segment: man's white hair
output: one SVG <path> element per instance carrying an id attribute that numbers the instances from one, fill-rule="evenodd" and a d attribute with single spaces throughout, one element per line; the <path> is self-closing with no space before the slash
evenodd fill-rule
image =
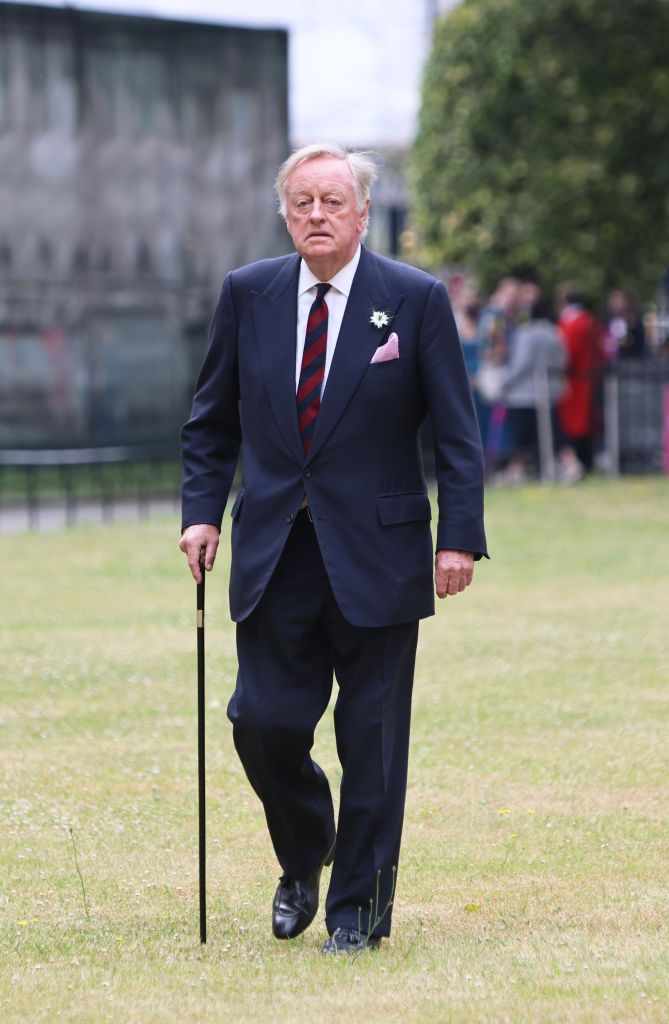
<path id="1" fill-rule="evenodd" d="M 275 180 L 275 191 L 278 199 L 280 214 L 286 221 L 287 215 L 287 199 L 286 194 L 288 178 L 297 167 L 306 162 L 321 157 L 331 157 L 346 161 L 352 174 L 353 184 L 358 210 L 361 211 L 370 197 L 371 187 L 376 177 L 376 166 L 367 154 L 353 151 L 347 151 L 335 143 L 317 142 L 300 148 L 291 154 L 282 165 Z"/>

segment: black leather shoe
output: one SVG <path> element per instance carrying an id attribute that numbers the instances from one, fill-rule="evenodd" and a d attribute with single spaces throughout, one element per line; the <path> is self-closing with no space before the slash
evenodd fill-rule
<path id="1" fill-rule="evenodd" d="M 304 880 L 282 875 L 274 897 L 272 917 L 272 934 L 279 939 L 293 939 L 306 930 L 312 922 L 318 910 L 319 902 L 319 886 L 322 868 L 331 864 L 334 858 L 335 845 L 334 841 L 321 865 Z"/>
<path id="2" fill-rule="evenodd" d="M 381 942 L 381 937 L 368 935 L 356 929 L 337 927 L 322 947 L 322 953 L 339 954 L 357 953 L 366 950 L 373 950 L 378 948 Z"/>

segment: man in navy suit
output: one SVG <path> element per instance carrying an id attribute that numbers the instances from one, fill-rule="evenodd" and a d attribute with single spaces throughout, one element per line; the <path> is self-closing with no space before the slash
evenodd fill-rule
<path id="1" fill-rule="evenodd" d="M 244 481 L 232 508 L 231 616 L 237 623 L 238 677 L 229 708 L 235 744 L 248 778 L 263 804 L 272 843 L 283 872 L 274 899 L 271 924 L 276 938 L 292 938 L 306 930 L 317 912 L 322 867 L 333 864 L 326 905 L 327 953 L 374 948 L 390 930 L 405 800 L 411 697 L 419 619 L 434 613 L 432 518 L 417 435 L 428 413 L 434 433 L 438 502 L 434 586 L 439 597 L 458 594 L 471 583 L 475 559 L 485 555 L 482 450 L 461 350 L 444 284 L 417 269 L 374 255 L 361 244 L 366 231 L 374 166 L 367 158 L 330 145 L 313 145 L 294 152 L 279 171 L 276 194 L 297 253 L 238 269 L 225 278 L 189 420 L 183 430 L 183 550 L 194 578 L 213 567 L 222 519 L 240 451 Z M 334 713 L 337 748 L 342 767 L 339 816 L 336 825 L 328 780 L 311 756 L 315 728 L 328 704 L 335 674 L 339 689 Z"/>

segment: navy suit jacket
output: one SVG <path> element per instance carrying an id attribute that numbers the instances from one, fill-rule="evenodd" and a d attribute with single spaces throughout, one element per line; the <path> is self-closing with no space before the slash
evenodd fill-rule
<path id="1" fill-rule="evenodd" d="M 249 616 L 260 599 L 275 568 L 296 515 L 306 493 L 326 570 L 339 608 L 351 625 L 377 628 L 434 614 L 432 518 L 417 434 L 428 412 L 434 433 L 438 498 L 437 547 L 487 554 L 483 522 L 483 472 L 481 444 L 459 340 L 444 285 L 422 271 L 376 255 L 363 247 L 344 315 L 309 454 L 304 456 L 297 422 L 295 376 L 299 255 L 261 261 L 227 275 L 211 327 L 210 343 L 197 386 L 190 419 L 183 428 L 183 526 L 221 523 L 241 448 L 243 483 L 232 509 L 231 616 L 238 622 Z M 393 331 L 399 336 L 399 359 L 371 364 L 372 355 Z M 373 310 L 386 311 L 391 323 L 381 330 L 369 322 Z"/>

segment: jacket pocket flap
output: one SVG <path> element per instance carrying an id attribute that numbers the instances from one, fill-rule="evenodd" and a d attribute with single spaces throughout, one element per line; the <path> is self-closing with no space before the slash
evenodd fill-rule
<path id="1" fill-rule="evenodd" d="M 428 496 L 422 492 L 409 492 L 397 494 L 377 496 L 376 501 L 380 522 L 384 525 L 391 525 L 414 521 L 431 520 L 431 506 Z"/>
<path id="2" fill-rule="evenodd" d="M 244 490 L 240 489 L 236 497 L 231 510 L 230 514 L 233 520 L 235 519 L 238 513 L 241 506 L 244 495 Z"/>

